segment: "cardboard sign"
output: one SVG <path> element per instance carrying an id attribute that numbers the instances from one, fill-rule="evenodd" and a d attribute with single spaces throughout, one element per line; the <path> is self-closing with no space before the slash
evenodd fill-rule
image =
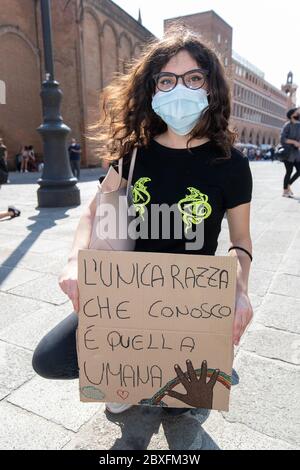
<path id="1" fill-rule="evenodd" d="M 80 250 L 78 259 L 79 267 L 79 294 L 80 307 L 77 340 L 80 374 L 80 400 L 86 402 L 111 402 L 174 407 L 190 407 L 228 410 L 233 357 L 232 328 L 234 315 L 237 261 L 235 257 L 225 256 L 211 256 L 134 252 Z"/>

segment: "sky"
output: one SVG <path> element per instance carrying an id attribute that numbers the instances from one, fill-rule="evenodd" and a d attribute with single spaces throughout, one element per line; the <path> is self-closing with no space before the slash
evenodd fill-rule
<path id="1" fill-rule="evenodd" d="M 248 1 L 242 0 L 160 0 L 112 0 L 133 17 L 137 20 L 139 8 L 141 8 L 142 24 L 157 37 L 163 36 L 163 19 L 186 15 L 209 10 L 213 10 L 227 22 L 233 29 L 233 50 L 264 72 L 266 80 L 280 89 L 282 84 L 286 82 L 287 75 L 290 70 L 294 73 L 294 83 L 299 85 L 297 96 L 298 106 L 300 102 L 300 0 L 289 0 L 285 2 L 270 0 L 252 0 Z"/>

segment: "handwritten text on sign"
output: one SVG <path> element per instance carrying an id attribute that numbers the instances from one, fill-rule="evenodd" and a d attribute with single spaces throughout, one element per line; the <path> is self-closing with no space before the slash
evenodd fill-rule
<path id="1" fill-rule="evenodd" d="M 234 313 L 236 273 L 236 259 L 232 257 L 222 257 L 152 253 L 81 250 L 79 254 L 79 281 L 80 301 L 79 324 L 77 335 L 80 373 L 80 395 L 82 401 L 106 401 L 180 407 L 201 407 L 227 410 L 228 406 L 232 364 L 232 325 Z"/>

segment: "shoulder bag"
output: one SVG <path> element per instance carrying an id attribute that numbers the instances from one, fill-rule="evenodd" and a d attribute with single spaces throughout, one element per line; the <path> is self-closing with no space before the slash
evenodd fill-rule
<path id="1" fill-rule="evenodd" d="M 101 183 L 98 183 L 98 190 L 96 196 L 96 211 L 93 224 L 91 238 L 89 246 L 90 249 L 107 250 L 134 251 L 135 245 L 135 239 L 130 236 L 129 230 L 130 222 L 134 220 L 135 216 L 134 207 L 132 203 L 132 179 L 137 151 L 137 147 L 135 147 L 132 153 L 127 181 L 122 176 L 123 159 L 118 160 L 118 171 L 111 165 L 108 171 Z"/>

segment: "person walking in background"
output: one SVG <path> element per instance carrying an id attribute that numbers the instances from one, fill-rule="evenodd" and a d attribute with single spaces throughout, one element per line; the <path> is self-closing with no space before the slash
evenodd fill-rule
<path id="1" fill-rule="evenodd" d="M 0 190 L 1 188 L 1 184 L 4 184 L 10 181 L 8 179 L 7 156 L 7 149 L 3 142 L 3 138 L 0 138 Z M 22 213 L 21 212 L 13 206 L 9 206 L 7 210 L 8 211 L 0 211 L 0 219 L 6 218 L 8 217 L 13 218 L 18 216 Z"/>
<path id="2" fill-rule="evenodd" d="M 24 172 L 28 172 L 28 168 L 29 154 L 29 150 L 28 146 L 24 146 L 24 147 L 22 151 L 22 158 L 21 171 Z"/>
<path id="3" fill-rule="evenodd" d="M 7 147 L 5 146 L 2 138 L 0 138 L 0 158 L 4 160 L 5 164 L 7 164 L 8 155 L 7 151 Z"/>
<path id="4" fill-rule="evenodd" d="M 274 160 L 275 151 L 275 147 L 273 144 L 269 150 L 270 154 L 270 158 L 273 163 Z"/>
<path id="5" fill-rule="evenodd" d="M 285 125 L 282 130 L 281 137 L 280 141 L 282 146 L 285 147 L 285 156 L 283 162 L 285 166 L 286 172 L 284 177 L 283 186 L 283 197 L 293 197 L 293 193 L 291 189 L 291 186 L 296 180 L 300 175 L 300 108 L 291 108 L 287 113 L 287 117 L 289 120 Z M 296 171 L 291 178 L 292 172 L 295 166 Z"/>
<path id="6" fill-rule="evenodd" d="M 19 172 L 21 172 L 22 162 L 22 155 L 23 147 L 21 144 L 19 152 L 15 155 L 15 162 L 16 170 Z"/>
<path id="7" fill-rule="evenodd" d="M 75 138 L 73 138 L 71 142 L 71 144 L 68 149 L 71 167 L 73 174 L 79 181 L 80 178 L 80 159 L 81 149 L 80 144 L 77 143 Z"/>
<path id="8" fill-rule="evenodd" d="M 255 150 L 252 148 L 250 148 L 249 151 L 249 160 L 251 160 L 251 161 L 255 159 Z"/>
<path id="9" fill-rule="evenodd" d="M 2 138 L 0 138 L 0 187 L 1 189 L 1 184 L 5 184 L 10 183 L 9 179 L 8 178 L 9 174 L 7 162 L 8 158 L 7 147 L 5 146 Z"/>

